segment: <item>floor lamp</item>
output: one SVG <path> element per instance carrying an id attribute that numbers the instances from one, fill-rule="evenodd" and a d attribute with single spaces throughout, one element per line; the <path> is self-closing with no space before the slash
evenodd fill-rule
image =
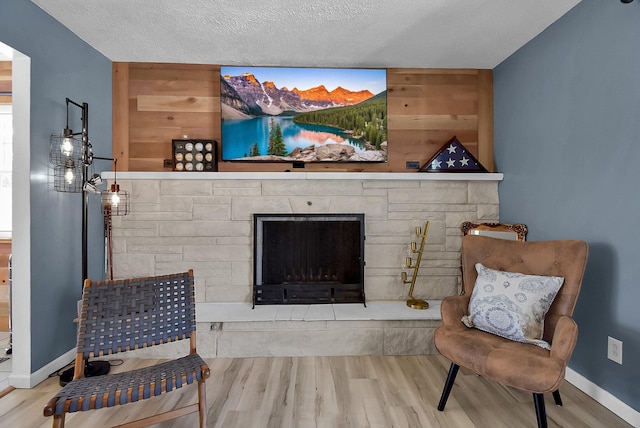
<path id="1" fill-rule="evenodd" d="M 88 277 L 88 237 L 89 193 L 100 193 L 103 212 L 106 216 L 128 214 L 130 201 L 129 192 L 121 190 L 115 181 L 108 190 L 99 191 L 98 186 L 102 181 L 98 173 L 89 177 L 89 168 L 95 160 L 106 160 L 113 161 L 116 165 L 116 159 L 94 156 L 88 134 L 88 104 L 84 102 L 80 104 L 66 97 L 66 126 L 61 134 L 53 134 L 50 140 L 49 159 L 54 171 L 54 190 L 59 192 L 76 193 L 82 192 L 82 285 Z M 94 376 L 108 373 L 110 366 L 108 361 L 85 361 L 85 376 Z M 79 108 L 81 112 L 81 132 L 74 132 L 69 126 L 69 106 Z M 73 376 L 73 368 L 62 373 L 59 383 L 63 384 L 71 380 Z"/>

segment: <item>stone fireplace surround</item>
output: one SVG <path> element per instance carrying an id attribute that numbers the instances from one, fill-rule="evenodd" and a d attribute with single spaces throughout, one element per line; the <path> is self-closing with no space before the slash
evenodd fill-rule
<path id="1" fill-rule="evenodd" d="M 114 274 L 116 278 L 153 275 L 195 269 L 199 353 L 206 357 L 241 357 L 323 355 L 400 355 L 433 353 L 432 332 L 439 324 L 439 300 L 458 291 L 461 232 L 460 225 L 463 221 L 494 222 L 499 220 L 498 184 L 504 176 L 496 173 L 343 173 L 321 172 L 237 173 L 120 172 L 117 176 L 121 188 L 131 192 L 131 208 L 129 216 L 113 218 Z M 343 213 L 360 212 L 365 213 L 365 287 L 367 308 L 360 304 L 323 305 L 266 305 L 251 309 L 253 250 L 253 213 Z M 432 303 L 430 309 L 423 311 L 407 308 L 405 302 L 408 285 L 401 282 L 400 272 L 416 227 L 429 220 L 430 230 L 414 294 Z M 148 356 L 166 358 L 184 351 L 177 344 L 168 344 Z M 103 178 L 113 180 L 113 173 L 103 173 Z"/>

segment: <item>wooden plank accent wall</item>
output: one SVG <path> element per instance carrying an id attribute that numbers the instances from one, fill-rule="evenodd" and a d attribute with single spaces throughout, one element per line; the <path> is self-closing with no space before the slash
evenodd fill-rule
<path id="1" fill-rule="evenodd" d="M 12 104 L 12 62 L 8 61 L 0 61 L 0 104 Z"/>
<path id="2" fill-rule="evenodd" d="M 422 165 L 432 157 L 442 145 L 455 135 L 471 151 L 488 170 L 493 171 L 493 92 L 491 70 L 463 69 L 387 69 L 388 105 L 388 164 L 334 163 L 307 164 L 305 171 L 414 172 L 406 169 L 406 161 L 417 161 Z M 138 63 L 113 63 L 113 156 L 118 159 L 118 171 L 171 171 L 171 167 L 164 167 L 164 160 L 172 157 L 171 139 L 184 138 L 221 140 L 220 87 L 219 65 L 211 65 Z M 261 163 L 219 162 L 218 171 L 283 171 L 292 169 L 291 163 Z"/>
<path id="3" fill-rule="evenodd" d="M 478 124 L 478 159 L 483 166 L 493 173 L 495 170 L 495 163 L 493 155 L 493 140 L 494 136 L 493 123 L 493 79 L 491 70 L 479 70 L 478 79 L 478 117 L 484 118 Z"/>

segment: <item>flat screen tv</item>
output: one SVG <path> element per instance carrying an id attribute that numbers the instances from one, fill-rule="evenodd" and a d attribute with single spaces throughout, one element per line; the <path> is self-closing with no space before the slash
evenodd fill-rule
<path id="1" fill-rule="evenodd" d="M 386 69 L 306 68 L 221 66 L 222 161 L 284 162 L 387 162 L 387 130 Z"/>

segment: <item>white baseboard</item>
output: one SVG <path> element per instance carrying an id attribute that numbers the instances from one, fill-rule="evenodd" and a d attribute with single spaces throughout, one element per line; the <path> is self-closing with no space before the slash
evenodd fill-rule
<path id="1" fill-rule="evenodd" d="M 35 372 L 27 376 L 22 376 L 9 375 L 9 384 L 16 388 L 32 388 L 48 378 L 50 374 L 67 365 L 74 360 L 78 349 L 74 347 L 59 357 Z"/>
<path id="2" fill-rule="evenodd" d="M 8 377 L 0 381 L 0 392 L 4 391 L 6 389 L 11 386 L 10 385 L 9 382 Z"/>
<path id="3" fill-rule="evenodd" d="M 570 368 L 566 369 L 565 379 L 570 383 L 591 397 L 599 403 L 610 410 L 618 416 L 634 427 L 640 428 L 640 413 L 607 391 L 587 379 Z"/>

